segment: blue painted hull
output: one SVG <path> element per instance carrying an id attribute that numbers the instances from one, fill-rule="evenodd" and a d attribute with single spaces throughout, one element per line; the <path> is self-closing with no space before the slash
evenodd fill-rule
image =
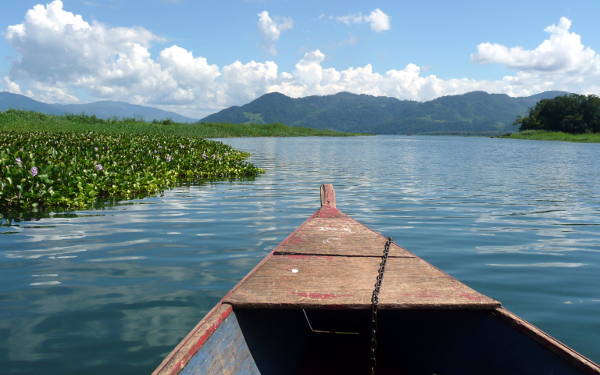
<path id="1" fill-rule="evenodd" d="M 471 374 L 552 375 L 600 374 L 597 365 L 581 356 L 502 309 L 492 311 L 424 310 L 380 310 L 378 345 L 378 374 L 422 374 L 467 375 Z M 228 307 L 229 313 L 220 321 L 207 339 L 203 340 L 200 331 L 195 337 L 204 342 L 189 358 L 183 366 L 172 366 L 157 369 L 156 374 L 254 375 L 297 374 L 368 374 L 369 359 L 368 354 L 370 336 L 369 325 L 369 310 L 309 310 L 313 328 L 356 332 L 356 335 L 318 333 L 311 330 L 302 310 L 286 309 L 232 309 Z"/>

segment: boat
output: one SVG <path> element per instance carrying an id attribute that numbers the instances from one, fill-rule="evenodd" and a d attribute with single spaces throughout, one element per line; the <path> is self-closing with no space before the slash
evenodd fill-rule
<path id="1" fill-rule="evenodd" d="M 340 211 L 336 206 L 335 191 L 331 185 L 321 185 L 321 208 L 277 246 L 247 275 L 191 330 L 154 371 L 153 375 L 196 374 L 264 375 L 279 374 L 434 374 L 438 375 L 493 374 L 600 374 L 600 366 L 506 309 L 497 301 L 476 291 Z"/>

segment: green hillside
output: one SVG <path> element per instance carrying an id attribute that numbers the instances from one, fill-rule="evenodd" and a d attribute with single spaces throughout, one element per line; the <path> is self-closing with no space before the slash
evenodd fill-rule
<path id="1" fill-rule="evenodd" d="M 231 107 L 202 119 L 206 122 L 255 123 L 283 122 L 288 125 L 301 126 L 352 132 L 366 132 L 382 134 L 471 134 L 494 135 L 516 131 L 515 119 L 523 114 L 540 100 L 566 94 L 562 92 L 547 92 L 528 97 L 515 98 L 502 94 L 490 94 L 479 91 L 461 95 L 447 96 L 426 102 L 418 102 L 366 95 L 359 95 L 346 92 L 325 96 L 311 96 L 294 99 L 279 93 L 266 94 L 241 107 Z"/>

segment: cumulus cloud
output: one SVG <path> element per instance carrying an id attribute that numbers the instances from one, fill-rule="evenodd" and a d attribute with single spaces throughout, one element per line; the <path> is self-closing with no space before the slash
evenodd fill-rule
<path id="1" fill-rule="evenodd" d="M 383 12 L 381 9 L 377 8 L 367 15 L 360 13 L 353 14 L 335 17 L 330 17 L 330 18 L 338 21 L 348 25 L 359 23 L 368 23 L 371 29 L 376 32 L 380 32 L 388 30 L 391 28 L 391 21 L 390 16 Z"/>
<path id="2" fill-rule="evenodd" d="M 274 56 L 277 52 L 275 46 L 276 43 L 279 39 L 282 32 L 291 29 L 293 26 L 293 19 L 286 17 L 277 17 L 277 19 L 271 18 L 268 11 L 263 11 L 258 14 L 258 28 L 262 35 L 267 50 Z"/>
<path id="3" fill-rule="evenodd" d="M 479 63 L 497 63 L 518 71 L 513 75 L 504 77 L 502 81 L 508 84 L 508 91 L 512 93 L 537 92 L 550 89 L 584 93 L 585 94 L 596 93 L 600 92 L 600 55 L 592 49 L 583 44 L 581 36 L 571 31 L 572 21 L 565 17 L 561 17 L 558 23 L 548 26 L 543 30 L 550 35 L 547 39 L 541 42 L 535 49 L 528 50 L 519 46 L 509 47 L 500 44 L 487 42 L 479 44 L 476 51 L 471 57 L 472 61 Z"/>
<path id="4" fill-rule="evenodd" d="M 589 68 L 598 69 L 600 61 L 598 54 L 590 48 L 583 45 L 579 35 L 570 31 L 572 23 L 568 18 L 561 17 L 557 25 L 548 26 L 545 30 L 550 35 L 549 39 L 545 40 L 533 50 L 526 50 L 521 47 L 508 47 L 494 43 L 482 43 L 477 46 L 477 52 L 472 55 L 472 61 L 480 63 L 496 63 L 503 64 L 510 68 L 526 71 L 540 71 L 547 72 L 588 70 Z"/>
<path id="5" fill-rule="evenodd" d="M 5 76 L 4 75 L 3 80 L 5 91 L 16 94 L 22 94 L 22 92 L 19 84 L 10 80 L 9 76 Z"/>
<path id="6" fill-rule="evenodd" d="M 501 63 L 517 71 L 498 80 L 477 80 L 466 78 L 444 79 L 425 72 L 415 63 L 378 73 L 371 64 L 340 69 L 328 67 L 326 53 L 317 49 L 305 53 L 290 71 L 282 71 L 274 61 L 238 61 L 220 66 L 210 63 L 206 57 L 198 56 L 181 46 L 171 45 L 151 55 L 150 48 L 163 40 L 144 28 L 109 27 L 97 22 L 90 23 L 80 16 L 64 10 L 62 1 L 55 0 L 46 6 L 38 5 L 28 11 L 23 23 L 7 27 L 5 38 L 19 54 L 7 76 L 0 78 L 0 86 L 9 91 L 26 95 L 48 102 L 77 102 L 82 94 L 95 99 L 111 99 L 156 106 L 198 118 L 231 105 L 241 105 L 267 92 L 278 91 L 293 97 L 332 94 L 342 91 L 417 100 L 429 100 L 443 95 L 460 94 L 475 90 L 504 93 L 514 96 L 530 95 L 550 89 L 597 94 L 600 90 L 600 66 L 598 54 L 582 44 L 580 36 L 570 31 L 571 23 L 566 18 L 546 29 L 550 37 L 533 50 L 488 43 L 481 43 L 472 57 L 477 63 Z M 275 41 L 283 28 L 277 27 L 271 31 Z"/>
<path id="7" fill-rule="evenodd" d="M 493 82 L 462 79 L 443 80 L 434 75 L 423 76 L 420 67 L 414 64 L 408 64 L 402 69 L 391 69 L 382 74 L 374 71 L 371 63 L 361 67 L 352 67 L 342 70 L 337 70 L 333 68 L 325 68 L 322 64 L 326 56 L 318 49 L 307 53 L 295 66 L 294 72 L 288 73 L 283 73 L 278 82 L 270 86 L 269 91 L 278 91 L 288 95 L 296 97 L 316 94 L 321 95 L 333 94 L 342 91 L 346 91 L 381 96 L 389 96 L 402 99 L 427 100 L 443 95 L 463 93 L 468 91 L 479 90 L 493 86 Z"/>

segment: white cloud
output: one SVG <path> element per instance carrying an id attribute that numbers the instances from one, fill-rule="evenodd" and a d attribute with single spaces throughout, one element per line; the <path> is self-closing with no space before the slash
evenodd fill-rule
<path id="1" fill-rule="evenodd" d="M 99 23 L 89 23 L 80 16 L 64 10 L 62 1 L 56 0 L 46 6 L 38 5 L 28 11 L 22 24 L 7 27 L 5 38 L 17 51 L 18 57 L 8 75 L 0 80 L 0 85 L 9 91 L 26 95 L 48 102 L 77 102 L 82 94 L 95 99 L 111 99 L 156 106 L 199 118 L 228 106 L 244 104 L 267 92 L 278 91 L 293 97 L 332 94 L 343 91 L 415 100 L 429 100 L 443 95 L 460 94 L 475 90 L 504 93 L 514 96 L 530 95 L 550 89 L 586 93 L 600 93 L 600 64 L 598 54 L 582 44 L 580 36 L 570 31 L 570 21 L 565 18 L 545 30 L 551 35 L 532 51 L 485 42 L 478 46 L 472 60 L 481 63 L 501 63 L 518 71 L 496 80 L 476 80 L 467 78 L 445 79 L 424 72 L 415 63 L 378 73 L 371 64 L 340 69 L 328 67 L 325 53 L 317 49 L 304 54 L 291 71 L 281 71 L 275 61 L 238 61 L 222 66 L 210 63 L 208 59 L 176 45 L 168 46 L 152 56 L 150 46 L 163 40 L 144 28 L 108 27 Z M 271 31 L 274 42 L 282 29 L 278 27 Z"/>
<path id="2" fill-rule="evenodd" d="M 369 14 L 368 19 L 370 26 L 373 31 L 378 32 L 389 30 L 391 28 L 390 21 L 390 17 L 381 10 L 377 8 Z"/>
<path id="3" fill-rule="evenodd" d="M 477 52 L 472 55 L 472 61 L 480 63 L 496 63 L 503 64 L 510 68 L 526 71 L 556 72 L 561 71 L 582 71 L 597 70 L 600 66 L 600 58 L 596 52 L 582 44 L 580 35 L 569 31 L 572 23 L 568 18 L 561 17 L 558 24 L 550 26 L 544 29 L 551 36 L 533 50 L 526 50 L 521 47 L 507 47 L 503 45 L 492 43 L 482 43 L 477 46 Z"/>
<path id="4" fill-rule="evenodd" d="M 277 17 L 277 19 L 271 18 L 268 11 L 263 11 L 258 14 L 258 27 L 264 39 L 267 50 L 274 56 L 277 52 L 275 46 L 276 42 L 280 39 L 281 32 L 291 29 L 293 26 L 293 19 L 286 17 Z"/>
<path id="5" fill-rule="evenodd" d="M 377 8 L 372 11 L 369 15 L 364 15 L 363 13 L 359 13 L 342 16 L 334 17 L 329 17 L 343 23 L 347 25 L 358 23 L 368 23 L 371 29 L 376 32 L 380 32 L 388 30 L 391 28 L 391 21 L 390 16 L 383 12 L 381 9 Z"/>
<path id="6" fill-rule="evenodd" d="M 434 75 L 422 76 L 420 67 L 414 64 L 409 64 L 402 69 L 392 69 L 382 74 L 374 72 L 371 63 L 361 67 L 352 67 L 342 70 L 337 70 L 333 68 L 324 68 L 321 63 L 325 60 L 325 56 L 319 49 L 305 54 L 303 58 L 297 63 L 293 72 L 282 74 L 278 82 L 269 87 L 268 91 L 278 91 L 288 95 L 296 97 L 316 94 L 321 95 L 333 94 L 342 91 L 382 96 L 389 96 L 402 99 L 427 100 L 443 95 L 463 93 L 468 91 L 479 90 L 493 86 L 493 83 L 466 79 L 442 80 Z"/>
<path id="7" fill-rule="evenodd" d="M 6 91 L 11 93 L 18 94 L 22 94 L 22 92 L 19 84 L 10 80 L 9 76 L 4 76 L 3 79 L 4 86 Z"/>
<path id="8" fill-rule="evenodd" d="M 218 87 L 222 91 L 220 97 L 219 103 L 224 106 L 232 105 L 233 103 L 244 104 L 269 90 L 270 85 L 278 80 L 278 67 L 276 63 L 272 61 L 268 61 L 263 63 L 252 61 L 244 64 L 239 61 L 233 63 L 222 68 L 223 75 Z"/>
<path id="9" fill-rule="evenodd" d="M 33 85 L 33 92 L 37 92 L 35 96 L 37 100 L 48 103 L 70 104 L 75 103 L 79 103 L 80 101 L 78 98 L 71 94 L 69 92 L 68 88 L 64 87 L 60 87 L 55 85 L 47 85 L 41 82 L 35 82 Z M 32 94 L 32 90 L 28 90 L 28 95 Z"/>

